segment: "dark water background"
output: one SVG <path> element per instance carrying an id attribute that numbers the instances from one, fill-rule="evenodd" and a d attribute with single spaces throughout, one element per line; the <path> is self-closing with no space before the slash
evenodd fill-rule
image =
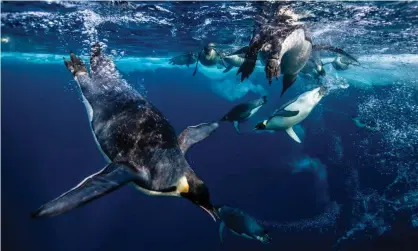
<path id="1" fill-rule="evenodd" d="M 239 207 L 269 226 L 274 241 L 268 246 L 227 233 L 224 246 L 220 245 L 217 225 L 198 208 L 184 199 L 144 196 L 129 185 L 83 207 L 53 218 L 33 220 L 29 216 L 30 212 L 74 186 L 84 178 L 102 168 L 106 164 L 92 138 L 85 110 L 75 83 L 70 74 L 61 63 L 39 63 L 2 57 L 1 68 L 2 97 L 2 163 L 2 249 L 7 250 L 184 250 L 330 250 L 342 237 L 357 227 L 366 226 L 333 249 L 352 250 L 418 250 L 418 235 L 416 219 L 418 212 L 417 144 L 416 109 L 418 103 L 416 84 L 410 77 L 390 85 L 375 85 L 370 89 L 363 89 L 356 86 L 338 90 L 322 100 L 320 104 L 302 124 L 304 131 L 303 144 L 296 144 L 285 132 L 237 135 L 231 124 L 222 124 L 216 133 L 190 150 L 187 157 L 192 167 L 209 187 L 215 203 Z M 122 72 L 129 83 L 146 90 L 148 99 L 162 111 L 179 134 L 186 126 L 218 119 L 234 105 L 259 96 L 251 92 L 238 99 L 230 100 L 211 89 L 214 80 L 201 73 L 192 78 L 190 69 L 162 67 L 152 70 Z M 79 34 L 72 40 L 55 26 L 47 32 L 36 25 L 28 30 L 31 20 L 18 17 L 8 19 L 5 13 L 26 13 L 18 3 L 7 3 L 6 9 L 2 3 L 2 35 L 9 35 L 16 43 L 3 44 L 2 53 L 10 53 L 17 58 L 23 52 L 57 54 L 68 54 L 69 47 L 79 53 L 87 49 Z M 271 100 L 244 128 L 249 130 L 253 124 L 269 115 L 278 105 L 299 94 L 311 83 L 302 77 L 283 98 L 279 100 L 280 85 L 276 82 L 268 88 L 263 75 L 257 72 L 251 81 L 268 89 Z M 129 56 L 141 56 L 145 48 L 154 46 L 157 53 L 146 56 L 170 55 L 189 49 L 180 35 L 171 40 L 184 42 L 172 46 L 143 43 L 133 51 L 131 42 L 116 39 L 108 43 L 109 49 L 126 50 Z M 334 201 L 339 205 L 340 214 L 337 220 L 328 224 L 315 224 L 309 228 L 301 220 L 323 215 L 327 207 Z M 356 127 L 351 119 L 351 115 L 358 115 L 384 122 L 381 132 L 373 133 Z M 320 170 L 310 169 L 294 174 L 295 162 L 302 159 L 319 160 L 326 171 L 325 179 L 319 180 Z M 416 54 L 416 42 L 398 37 L 396 48 L 406 48 L 405 51 L 389 49 L 390 55 Z M 58 15 L 73 13 L 79 8 L 41 4 Z M 203 10 L 201 2 L 194 5 L 161 5 L 172 11 L 190 7 L 189 11 L 196 13 Z M 94 27 L 103 37 L 111 37 L 109 31 L 114 24 L 110 22 L 103 26 Z M 384 8 L 393 9 L 401 8 L 416 10 L 416 2 L 406 6 L 396 3 L 391 6 L 383 3 Z M 394 191 L 383 196 L 385 189 L 398 178 Z M 377 45 L 370 41 L 364 41 L 365 46 L 374 46 L 369 52 L 378 51 Z M 296 222 L 291 231 L 284 231 L 286 222 Z M 221 36 L 211 36 L 212 27 L 208 30 L 202 41 Z M 237 15 L 250 16 L 252 12 L 245 8 Z M 176 28 L 196 27 L 185 21 Z M 396 128 L 399 142 L 390 141 Z M 82 30 L 84 20 L 72 24 Z M 189 47 L 199 45 L 200 41 L 194 38 Z M 393 206 L 389 201 L 400 200 L 401 206 Z M 351 9 L 344 3 L 336 3 L 335 11 L 341 6 Z M 393 23 L 404 24 L 409 18 L 405 16 L 403 22 L 398 20 Z M 400 25 L 405 30 L 404 37 L 413 32 Z M 211 10 L 221 9 L 208 3 Z M 123 31 L 124 26 L 111 29 Z M 371 200 L 364 194 L 374 194 Z M 366 203 L 369 211 L 361 209 Z M 355 49 L 354 45 L 346 44 L 348 48 Z M 36 5 L 32 5 L 32 11 L 38 10 Z M 242 24 L 232 28 L 247 27 Z M 232 41 L 225 39 L 225 46 Z M 313 28 L 318 23 L 313 19 Z M 395 17 L 386 16 L 387 21 Z M 363 3 L 374 6 L 381 4 Z"/>

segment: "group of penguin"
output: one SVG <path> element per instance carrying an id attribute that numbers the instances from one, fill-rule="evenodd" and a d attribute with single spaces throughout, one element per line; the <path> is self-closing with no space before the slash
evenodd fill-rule
<path id="1" fill-rule="evenodd" d="M 111 58 L 107 57 L 103 52 L 101 43 L 95 43 L 91 48 L 89 72 L 83 61 L 72 52 L 69 60 L 64 58 L 64 65 L 72 74 L 79 87 L 87 113 L 93 136 L 98 148 L 108 163 L 102 170 L 87 177 L 72 189 L 42 206 L 31 214 L 34 218 L 58 215 L 93 201 L 127 184 L 132 185 L 145 194 L 155 196 L 172 196 L 185 198 L 204 210 L 215 220 L 221 219 L 220 234 L 222 240 L 222 232 L 225 226 L 234 233 L 247 238 L 258 240 L 264 243 L 269 243 L 271 239 L 267 232 L 255 219 L 238 209 L 227 206 L 214 206 L 211 201 L 209 189 L 200 177 L 193 171 L 185 157 L 189 148 L 210 136 L 219 126 L 219 121 L 190 126 L 177 136 L 172 126 L 158 109 L 135 89 L 123 80 Z M 272 78 L 284 73 L 282 94 L 295 80 L 297 75 L 305 65 L 314 47 L 304 28 L 266 25 L 255 32 L 249 46 L 228 57 L 221 56 L 220 52 L 210 44 L 197 55 L 190 54 L 172 59 L 172 63 L 189 65 L 196 61 L 195 73 L 199 62 L 204 65 L 215 65 L 222 61 L 229 71 L 231 67 L 239 67 L 238 73 L 242 73 L 241 80 L 249 77 L 253 71 L 258 57 L 264 62 L 267 80 L 271 83 Z M 291 127 L 306 118 L 327 91 L 325 87 L 318 87 L 304 93 L 280 108 L 269 118 L 256 125 L 255 130 L 285 130 L 295 141 L 301 142 Z M 239 133 L 239 123 L 248 119 L 256 113 L 267 101 L 266 96 L 237 106 L 228 113 L 220 121 L 232 121 Z M 240 64 L 234 64 L 236 55 L 243 60 Z"/>
<path id="2" fill-rule="evenodd" d="M 234 67 L 238 68 L 237 74 L 241 74 L 241 82 L 250 76 L 254 70 L 258 58 L 264 66 L 267 80 L 271 85 L 273 77 L 277 78 L 283 73 L 282 94 L 295 82 L 297 75 L 301 72 L 312 75 L 316 78 L 325 75 L 324 65 L 319 57 L 319 50 L 326 50 L 338 53 L 337 57 L 332 63 L 337 70 L 347 69 L 350 64 L 359 64 L 357 60 L 343 50 L 329 45 L 314 45 L 304 26 L 300 25 L 290 25 L 277 22 L 273 24 L 265 24 L 255 31 L 249 45 L 242 48 L 230 54 L 225 55 L 217 49 L 214 43 L 210 43 L 201 50 L 198 54 L 190 53 L 171 58 L 169 62 L 174 65 L 187 65 L 196 64 L 193 76 L 197 71 L 199 63 L 205 66 L 227 67 L 223 72 L 228 72 Z M 284 130 L 297 142 L 302 143 L 292 127 L 304 120 L 327 92 L 327 88 L 323 86 L 306 92 L 287 103 L 274 112 L 269 118 L 257 124 L 254 130 L 267 130 L 271 131 Z M 267 101 L 267 97 L 265 96 L 236 106 L 220 120 L 233 122 L 236 131 L 240 134 L 239 124 L 253 116 Z"/>

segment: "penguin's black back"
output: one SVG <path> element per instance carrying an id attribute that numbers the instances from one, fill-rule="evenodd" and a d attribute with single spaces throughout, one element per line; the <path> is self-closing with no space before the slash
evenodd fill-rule
<path id="1" fill-rule="evenodd" d="M 129 162 L 137 165 L 146 166 L 157 150 L 179 148 L 176 135 L 173 128 L 159 110 L 137 92 L 133 88 L 127 93 L 114 91 L 103 96 L 101 100 L 102 106 L 94 108 L 92 127 L 98 141 L 104 153 L 113 161 Z"/>

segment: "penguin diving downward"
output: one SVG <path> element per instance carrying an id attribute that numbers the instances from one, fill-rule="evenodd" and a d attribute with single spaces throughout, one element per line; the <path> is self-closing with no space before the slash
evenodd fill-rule
<path id="1" fill-rule="evenodd" d="M 129 183 L 148 195 L 161 195 L 182 197 L 189 200 L 203 209 L 215 219 L 217 212 L 212 205 L 208 188 L 191 168 L 185 158 L 185 154 L 192 145 L 207 137 L 218 127 L 218 123 L 210 123 L 188 128 L 177 138 L 173 128 L 161 112 L 121 77 L 111 59 L 102 54 L 101 44 L 97 43 L 92 46 L 90 61 L 90 74 L 88 73 L 84 63 L 71 52 L 70 60 L 64 60 L 65 65 L 73 75 L 81 91 L 84 103 L 86 107 L 93 135 L 99 148 L 109 163 L 105 168 L 86 178 L 74 188 L 42 206 L 32 214 L 33 217 L 52 216 L 61 214 L 99 198 Z"/>
<path id="2" fill-rule="evenodd" d="M 221 243 L 223 243 L 223 233 L 225 226 L 233 233 L 240 236 L 250 239 L 257 240 L 264 244 L 268 244 L 272 240 L 267 231 L 261 226 L 258 223 L 255 219 L 238 209 L 226 206 L 222 206 L 217 208 L 221 221 L 220 225 L 219 232 Z"/>
<path id="3" fill-rule="evenodd" d="M 231 109 L 221 120 L 222 121 L 228 121 L 233 122 L 235 128 L 238 134 L 240 134 L 239 125 L 239 123 L 247 120 L 253 116 L 267 101 L 267 96 L 263 96 L 263 97 L 244 103 L 238 105 Z"/>
<path id="4" fill-rule="evenodd" d="M 272 21 L 266 21 L 268 19 L 260 19 L 265 21 L 258 22 L 246 54 L 244 63 L 240 67 L 237 74 L 241 73 L 241 82 L 250 76 L 254 70 L 258 56 L 265 67 L 265 71 L 266 77 L 270 85 L 271 85 L 274 76 L 277 80 L 280 74 L 283 74 L 282 90 L 281 95 L 295 82 L 298 74 L 303 68 L 311 55 L 312 50 L 324 50 L 337 51 L 351 57 L 341 49 L 326 45 L 312 45 L 312 40 L 305 26 L 292 20 L 291 16 L 284 15 L 273 18 Z"/>
<path id="5" fill-rule="evenodd" d="M 302 94 L 293 100 L 283 105 L 282 107 L 275 111 L 273 115 L 268 119 L 263 121 L 256 125 L 255 130 L 269 130 L 273 131 L 282 130 L 286 130 L 290 137 L 296 141 L 296 142 L 301 143 L 301 141 L 294 131 L 292 126 L 294 126 L 302 121 L 310 114 L 312 110 L 319 102 L 326 93 L 327 90 L 326 87 L 322 86 L 306 92 Z"/>

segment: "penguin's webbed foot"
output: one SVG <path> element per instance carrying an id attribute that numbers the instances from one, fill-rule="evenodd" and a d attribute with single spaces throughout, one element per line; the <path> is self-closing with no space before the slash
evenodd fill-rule
<path id="1" fill-rule="evenodd" d="M 266 78 L 268 79 L 270 86 L 274 77 L 278 78 L 280 74 L 280 65 L 278 60 L 274 59 L 269 59 L 266 64 L 265 68 Z"/>
<path id="2" fill-rule="evenodd" d="M 85 65 L 83 61 L 72 52 L 70 54 L 70 60 L 67 60 L 64 56 L 64 63 L 68 70 L 75 76 L 80 73 L 87 73 L 87 70 Z"/>

